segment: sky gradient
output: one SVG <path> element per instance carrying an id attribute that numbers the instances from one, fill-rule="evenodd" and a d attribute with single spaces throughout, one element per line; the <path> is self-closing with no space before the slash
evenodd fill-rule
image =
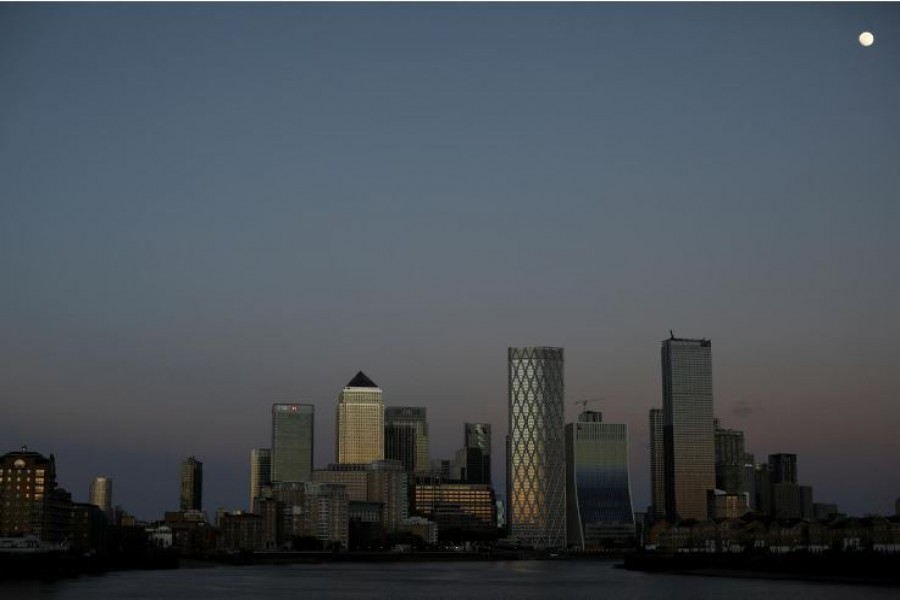
<path id="1" fill-rule="evenodd" d="M 649 504 L 648 409 L 661 405 L 659 342 L 669 334 L 712 339 L 715 406 L 723 425 L 744 430 L 750 453 L 797 452 L 800 482 L 815 487 L 815 498 L 854 513 L 889 512 L 900 493 L 900 91 L 900 4 L 227 4 L 0 5 L 0 403 L 0 452 L 28 447 L 57 457 L 60 483 L 84 501 L 93 475 L 114 477 L 114 502 L 148 520 L 177 508 L 179 462 L 191 454 L 204 461 L 206 509 L 247 507 L 250 448 L 270 445 L 270 404 L 305 401 L 316 405 L 316 467 L 334 460 L 334 412 L 340 389 L 361 369 L 384 389 L 386 404 L 427 406 L 433 458 L 448 457 L 462 444 L 464 421 L 493 424 L 495 485 L 503 488 L 503 439 L 507 426 L 506 348 L 523 344 L 565 347 L 568 421 L 574 419 L 578 399 L 629 427 L 634 510 Z M 856 38 L 864 29 L 875 33 L 875 45 L 863 49 Z"/>

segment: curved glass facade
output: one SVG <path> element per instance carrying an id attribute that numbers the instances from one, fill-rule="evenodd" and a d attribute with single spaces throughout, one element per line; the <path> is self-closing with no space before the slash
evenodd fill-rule
<path id="1" fill-rule="evenodd" d="M 566 425 L 568 523 L 569 544 L 582 548 L 594 548 L 630 545 L 634 542 L 635 526 L 631 500 L 628 468 L 627 427 L 621 424 L 605 424 L 599 421 L 599 413 L 585 412 L 579 417 L 579 421 Z M 597 415 L 596 420 L 591 419 L 591 415 Z"/>
<path id="2" fill-rule="evenodd" d="M 519 543 L 525 546 L 542 549 L 562 549 L 566 547 L 566 506 L 565 471 L 563 349 L 546 347 L 508 348 L 509 399 L 509 424 L 507 470 L 510 535 Z"/>

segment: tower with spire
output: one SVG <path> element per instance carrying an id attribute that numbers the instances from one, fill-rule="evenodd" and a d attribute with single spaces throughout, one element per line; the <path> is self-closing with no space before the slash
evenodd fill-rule
<path id="1" fill-rule="evenodd" d="M 344 388 L 338 398 L 336 421 L 336 456 L 338 464 L 365 464 L 384 459 L 384 409 L 383 390 L 360 370 Z"/>

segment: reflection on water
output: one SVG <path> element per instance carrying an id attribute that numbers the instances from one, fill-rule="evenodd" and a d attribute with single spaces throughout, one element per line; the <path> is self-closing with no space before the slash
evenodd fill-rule
<path id="1" fill-rule="evenodd" d="M 664 575 L 624 571 L 607 562 L 573 561 L 512 561 L 504 562 L 385 564 L 371 563 L 235 567 L 219 567 L 146 572 L 122 572 L 50 583 L 22 582 L 0 585 L 0 597 L 4 600 L 29 600 L 33 598 L 61 600 L 92 600 L 107 599 L 138 600 L 162 598 L 169 600 L 243 600 L 253 598 L 272 600 L 307 598 L 341 599 L 354 598 L 429 599 L 546 599 L 561 600 L 596 598 L 623 600 L 700 600 L 704 599 L 749 600 L 795 600 L 800 597 L 828 600 L 898 598 L 898 589 L 805 582 Z"/>

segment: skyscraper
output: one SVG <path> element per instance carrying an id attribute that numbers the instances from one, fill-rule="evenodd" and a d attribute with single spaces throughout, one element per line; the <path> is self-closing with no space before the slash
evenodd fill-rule
<path id="1" fill-rule="evenodd" d="M 202 510 L 202 473 L 203 463 L 191 456 L 182 463 L 181 468 L 181 483 L 180 506 L 180 511 L 198 511 Z"/>
<path id="2" fill-rule="evenodd" d="M 769 455 L 768 460 L 770 475 L 773 484 L 788 483 L 798 483 L 797 462 L 797 454 L 778 453 Z"/>
<path id="3" fill-rule="evenodd" d="M 665 517 L 666 508 L 665 497 L 665 475 L 663 409 L 655 408 L 649 411 L 650 435 L 651 495 L 651 515 L 654 521 Z"/>
<path id="4" fill-rule="evenodd" d="M 491 430 L 491 425 L 486 423 L 465 423 L 465 480 L 470 483 L 491 485 L 491 447 L 492 443 Z"/>
<path id="5" fill-rule="evenodd" d="M 384 460 L 384 410 L 383 391 L 370 379 L 361 370 L 347 385 L 340 394 L 337 407 L 336 424 L 336 454 L 338 463 L 367 464 L 375 460 Z"/>
<path id="6" fill-rule="evenodd" d="M 741 431 L 721 428 L 715 419 L 715 462 L 716 488 L 731 494 L 741 494 L 747 492 L 745 469 L 745 452 L 744 433 Z"/>
<path id="7" fill-rule="evenodd" d="M 635 539 L 635 524 L 629 484 L 627 425 L 602 423 L 601 412 L 585 411 L 579 415 L 577 422 L 566 425 L 566 469 L 567 533 L 568 543 L 581 549 L 590 548 L 633 546 Z"/>
<path id="8" fill-rule="evenodd" d="M 669 520 L 688 519 L 705 519 L 707 515 L 707 491 L 715 488 L 715 456 L 713 410 L 711 344 L 709 340 L 676 338 L 673 334 L 669 339 L 662 341 L 661 354 L 663 390 L 665 482 L 666 515 Z"/>
<path id="9" fill-rule="evenodd" d="M 509 430 L 507 463 L 508 477 L 508 519 L 511 536 L 519 543 L 533 548 L 562 549 L 566 548 L 566 501 L 565 474 L 563 349 L 550 347 L 521 347 L 508 349 Z"/>
<path id="10" fill-rule="evenodd" d="M 311 481 L 313 461 L 314 419 L 314 406 L 307 404 L 273 404 L 272 409 L 271 481 L 292 482 Z"/>
<path id="11" fill-rule="evenodd" d="M 386 407 L 384 429 L 385 458 L 391 460 L 399 460 L 407 472 L 412 474 L 425 475 L 430 471 L 427 414 L 425 407 Z"/>
<path id="12" fill-rule="evenodd" d="M 107 519 L 111 521 L 113 515 L 112 510 L 112 478 L 101 476 L 94 478 L 90 485 L 89 492 L 89 503 L 101 509 L 107 517 Z"/>
<path id="13" fill-rule="evenodd" d="M 251 450 L 250 471 L 250 512 L 256 512 L 255 500 L 261 495 L 262 488 L 271 484 L 272 461 L 272 453 L 270 448 L 256 448 Z"/>

